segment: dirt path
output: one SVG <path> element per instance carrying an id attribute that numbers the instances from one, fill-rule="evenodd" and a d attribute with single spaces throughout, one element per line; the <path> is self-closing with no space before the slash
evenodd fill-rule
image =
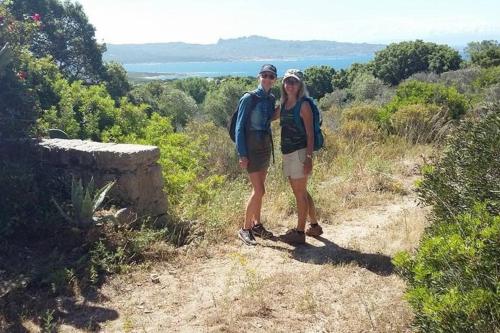
<path id="1" fill-rule="evenodd" d="M 294 247 L 275 241 L 261 241 L 257 247 L 243 246 L 236 238 L 200 254 L 187 254 L 175 263 L 156 264 L 147 272 L 143 270 L 115 277 L 105 284 L 98 299 L 84 304 L 86 310 L 69 313 L 61 328 L 62 332 L 86 331 L 92 329 L 108 332 L 408 332 L 412 314 L 403 298 L 404 282 L 394 273 L 390 260 L 395 252 L 415 246 L 424 227 L 424 211 L 417 207 L 413 196 L 404 196 L 395 201 L 368 208 L 350 210 L 330 219 L 331 224 L 323 224 L 325 233 L 317 239 L 308 238 L 305 246 Z M 282 232 L 295 221 L 284 221 L 278 231 Z"/>

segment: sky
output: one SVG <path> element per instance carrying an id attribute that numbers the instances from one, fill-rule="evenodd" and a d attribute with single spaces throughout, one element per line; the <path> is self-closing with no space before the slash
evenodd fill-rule
<path id="1" fill-rule="evenodd" d="M 103 0 L 72 0 L 81 4 L 90 21 L 96 29 L 97 41 L 111 44 L 177 42 L 208 44 L 216 43 L 221 38 L 225 39 L 256 35 L 285 40 L 325 40 L 347 42 L 387 43 L 418 39 L 452 45 L 465 45 L 469 42 L 490 39 L 500 40 L 500 0 L 422 0 L 418 1 L 396 0 L 286 0 Z"/>

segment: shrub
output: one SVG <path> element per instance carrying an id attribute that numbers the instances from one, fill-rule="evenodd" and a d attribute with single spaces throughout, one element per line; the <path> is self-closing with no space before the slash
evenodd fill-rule
<path id="1" fill-rule="evenodd" d="M 342 123 L 340 129 L 340 134 L 346 139 L 352 142 L 364 141 L 365 142 L 375 141 L 379 139 L 380 135 L 377 124 L 373 122 L 368 122 L 357 120 L 349 120 Z"/>
<path id="2" fill-rule="evenodd" d="M 447 116 L 447 110 L 441 107 L 434 105 L 424 105 L 416 104 L 401 107 L 398 111 L 392 115 L 391 120 L 392 127 L 394 128 L 395 133 L 403 137 L 413 143 L 428 143 L 441 139 L 450 127 L 445 125 L 450 123 Z"/>
<path id="3" fill-rule="evenodd" d="M 486 89 L 484 98 L 484 102 L 487 104 L 494 105 L 500 105 L 500 84 L 496 84 Z"/>
<path id="4" fill-rule="evenodd" d="M 433 206 L 436 217 L 443 220 L 467 212 L 478 201 L 488 203 L 488 208 L 492 214 L 500 214 L 500 153 L 500 106 L 496 105 L 485 111 L 486 113 L 477 118 L 465 121 L 458 130 L 456 134 L 448 145 L 443 158 L 430 169 L 433 171 L 424 173 L 424 179 L 417 190 L 423 202 Z"/>
<path id="5" fill-rule="evenodd" d="M 356 77 L 353 81 L 351 85 L 350 91 L 355 100 L 361 102 L 369 100 L 373 100 L 380 96 L 384 94 L 385 85 L 380 79 L 376 78 L 371 74 L 367 73 L 362 73 Z"/>
<path id="6" fill-rule="evenodd" d="M 487 67 L 496 66 L 500 65 L 500 43 L 495 40 L 484 40 L 480 42 L 472 42 L 468 44 L 466 51 L 469 55 L 473 64 L 478 65 L 482 67 Z"/>
<path id="7" fill-rule="evenodd" d="M 331 93 L 326 94 L 319 100 L 318 104 L 319 108 L 323 111 L 326 111 L 333 107 L 337 107 L 339 108 L 343 107 L 349 102 L 350 96 L 349 92 L 345 89 L 339 89 L 341 90 L 336 90 Z"/>
<path id="8" fill-rule="evenodd" d="M 245 91 L 253 90 L 255 87 L 247 83 L 237 80 L 229 79 L 220 83 L 220 85 L 213 90 L 209 91 L 205 99 L 204 107 L 204 111 L 215 124 L 221 126 L 226 127 L 229 118 L 236 108 L 239 100 Z"/>
<path id="9" fill-rule="evenodd" d="M 383 122 L 388 121 L 392 114 L 398 111 L 401 107 L 414 104 L 432 104 L 444 107 L 448 110 L 448 117 L 452 119 L 458 119 L 466 112 L 469 103 L 466 97 L 458 92 L 454 87 L 447 87 L 441 84 L 437 84 L 414 81 L 409 81 L 400 85 L 396 90 L 396 94 L 389 104 L 381 111 L 381 119 Z"/>
<path id="10" fill-rule="evenodd" d="M 436 83 L 440 80 L 440 75 L 436 73 L 432 72 L 418 72 L 413 74 L 403 81 L 417 81 L 431 83 Z"/>
<path id="11" fill-rule="evenodd" d="M 342 121 L 357 120 L 367 122 L 377 122 L 378 120 L 379 109 L 377 106 L 370 104 L 364 104 L 360 103 L 362 104 L 357 104 L 345 109 L 342 114 Z"/>
<path id="12" fill-rule="evenodd" d="M 304 70 L 304 81 L 311 97 L 318 99 L 322 98 L 326 93 L 331 93 L 333 89 L 332 84 L 332 77 L 337 73 L 332 67 L 325 65 L 321 66 L 313 66 L 308 68 Z"/>
<path id="13" fill-rule="evenodd" d="M 485 209 L 485 205 L 477 205 L 471 212 L 455 216 L 451 222 L 440 225 L 439 229 L 429 235 L 423 240 L 415 257 L 400 253 L 395 257 L 394 262 L 400 271 L 410 283 L 406 296 L 415 313 L 415 325 L 423 332 L 497 332 L 500 328 L 500 296 L 498 292 L 499 279 L 498 274 L 500 267 L 498 260 L 500 253 L 500 216 L 493 216 Z"/>
<path id="14" fill-rule="evenodd" d="M 427 165 L 424 170 L 424 179 L 420 183 L 417 190 L 422 202 L 433 207 L 432 214 L 433 223 L 427 228 L 417 253 L 413 257 L 408 253 L 400 253 L 395 257 L 394 262 L 399 271 L 410 284 L 406 295 L 415 313 L 415 323 L 422 332 L 496 332 L 500 330 L 500 296 L 498 292 L 500 264 L 498 260 L 500 252 L 500 158 L 500 109 L 498 105 L 489 107 L 475 117 L 471 117 L 463 123 L 450 140 L 441 160 L 434 165 Z"/>
<path id="15" fill-rule="evenodd" d="M 439 82 L 447 86 L 452 86 L 456 88 L 460 93 L 474 93 L 475 91 L 474 83 L 480 75 L 481 69 L 477 67 L 470 67 L 466 68 L 442 73 L 440 77 Z"/>
<path id="16" fill-rule="evenodd" d="M 202 104 L 208 91 L 210 87 L 210 83 L 206 78 L 196 77 L 187 78 L 174 81 L 174 85 L 176 88 L 181 90 L 188 94 L 195 100 L 197 104 Z"/>
<path id="17" fill-rule="evenodd" d="M 137 86 L 130 92 L 129 96 L 131 102 L 137 105 L 146 105 L 150 106 L 146 110 L 149 115 L 156 113 L 162 116 L 170 118 L 175 129 L 179 129 L 187 124 L 199 111 L 195 100 L 188 94 L 178 89 L 171 87 L 171 84 L 156 81 Z"/>
<path id="18" fill-rule="evenodd" d="M 477 78 L 473 83 L 473 85 L 482 88 L 488 87 L 500 83 L 500 66 L 495 66 L 497 67 L 484 68 L 480 70 L 480 73 Z"/>

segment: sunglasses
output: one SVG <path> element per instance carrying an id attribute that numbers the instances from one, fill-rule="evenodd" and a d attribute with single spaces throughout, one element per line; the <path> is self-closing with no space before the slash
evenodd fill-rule
<path id="1" fill-rule="evenodd" d="M 273 80 L 277 77 L 275 75 L 271 74 L 264 73 L 260 75 L 263 79 L 268 79 Z"/>
<path id="2" fill-rule="evenodd" d="M 298 85 L 299 83 L 300 82 L 296 79 L 292 78 L 287 78 L 284 82 L 285 84 L 290 85 Z"/>

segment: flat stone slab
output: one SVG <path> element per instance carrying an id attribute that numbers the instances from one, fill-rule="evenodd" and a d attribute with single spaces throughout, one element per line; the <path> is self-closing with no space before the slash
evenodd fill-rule
<path id="1" fill-rule="evenodd" d="M 80 140 L 52 139 L 44 139 L 38 144 L 43 152 L 49 154 L 51 162 L 64 165 L 79 165 L 83 167 L 87 166 L 91 168 L 127 170 L 135 169 L 140 165 L 149 165 L 156 162 L 160 156 L 160 150 L 155 146 L 128 144 L 105 143 Z M 62 151 L 64 154 L 57 154 Z"/>

